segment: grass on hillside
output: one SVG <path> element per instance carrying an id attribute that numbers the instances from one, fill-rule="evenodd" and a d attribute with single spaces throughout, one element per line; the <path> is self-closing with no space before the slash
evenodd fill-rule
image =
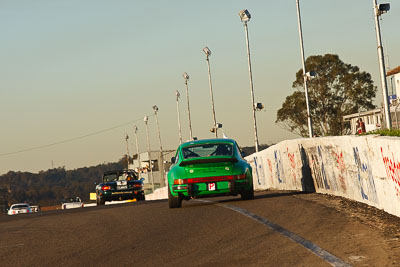
<path id="1" fill-rule="evenodd" d="M 372 134 L 384 136 L 399 136 L 400 138 L 400 129 L 390 129 L 392 130 L 386 129 L 379 129 L 381 130 L 377 130 L 365 133 L 365 135 L 372 135 Z"/>

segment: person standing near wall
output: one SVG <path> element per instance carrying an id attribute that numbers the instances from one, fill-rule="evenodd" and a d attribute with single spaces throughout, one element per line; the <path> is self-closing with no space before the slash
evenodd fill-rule
<path id="1" fill-rule="evenodd" d="M 357 134 L 361 134 L 366 132 L 365 124 L 362 120 L 362 118 L 359 118 L 357 121 Z"/>

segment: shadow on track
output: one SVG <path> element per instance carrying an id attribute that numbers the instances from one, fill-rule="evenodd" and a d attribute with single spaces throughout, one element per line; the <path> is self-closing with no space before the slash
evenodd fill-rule
<path id="1" fill-rule="evenodd" d="M 297 195 L 311 194 L 313 193 L 301 191 L 258 191 L 260 192 L 255 192 L 256 194 L 254 198 L 254 200 L 271 198 L 277 198 L 281 197 Z M 253 201 L 251 200 L 242 200 L 239 195 L 239 197 L 233 197 L 231 196 L 223 199 L 219 199 L 223 197 L 209 198 L 204 198 L 192 199 L 191 201 L 195 200 L 193 201 L 197 202 L 195 206 L 201 206 L 219 204 L 228 203 L 232 203 L 246 201 Z M 201 199 L 203 199 L 212 202 L 202 202 Z M 192 208 L 195 205 L 191 205 Z M 200 200 L 201 201 L 196 201 L 196 200 Z"/>
<path id="2" fill-rule="evenodd" d="M 297 195 L 310 194 L 309 192 L 297 191 L 262 191 L 257 194 L 257 191 L 254 198 L 255 200 L 260 199 L 273 198 L 280 197 Z M 220 203 L 230 202 L 243 201 L 248 201 L 246 200 L 241 200 L 241 198 L 236 198 L 232 199 L 226 199 L 218 201 L 214 201 Z"/>

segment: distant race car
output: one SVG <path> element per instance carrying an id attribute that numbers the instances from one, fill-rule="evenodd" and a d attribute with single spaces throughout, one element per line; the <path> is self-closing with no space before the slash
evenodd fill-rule
<path id="1" fill-rule="evenodd" d="M 236 196 L 241 193 L 241 198 L 245 200 L 254 198 L 254 192 L 251 166 L 242 158 L 242 154 L 235 140 L 231 139 L 209 139 L 192 141 L 181 144 L 178 148 L 175 155 L 171 160 L 173 164 L 168 174 L 168 202 L 170 208 L 177 208 L 181 207 L 183 199 L 187 200 L 194 198 L 228 195 Z"/>
<path id="2" fill-rule="evenodd" d="M 14 215 L 26 213 L 32 213 L 30 205 L 26 203 L 19 203 L 17 204 L 13 204 L 8 211 L 8 215 Z"/>
<path id="3" fill-rule="evenodd" d="M 72 198 L 68 198 L 64 199 L 61 205 L 61 208 L 64 209 L 81 208 L 85 207 L 84 206 L 84 203 L 82 201 L 79 197 L 70 197 Z"/>
<path id="4" fill-rule="evenodd" d="M 131 199 L 135 199 L 138 201 L 145 200 L 143 178 L 138 179 L 138 174 L 133 170 L 118 170 L 116 171 L 109 171 L 104 173 L 102 178 L 102 182 L 96 185 L 96 201 L 97 205 L 104 205 L 106 201 L 126 200 Z"/>
<path id="5" fill-rule="evenodd" d="M 31 210 L 34 214 L 36 212 L 40 212 L 41 210 L 40 206 L 30 206 L 31 208 Z"/>

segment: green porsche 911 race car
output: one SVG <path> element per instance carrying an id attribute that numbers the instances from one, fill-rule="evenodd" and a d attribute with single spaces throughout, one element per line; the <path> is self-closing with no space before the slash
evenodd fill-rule
<path id="1" fill-rule="evenodd" d="M 168 200 L 170 208 L 177 208 L 181 207 L 183 199 L 187 200 L 194 198 L 229 195 L 235 196 L 240 194 L 242 199 L 254 199 L 254 194 L 252 172 L 251 166 L 242 158 L 241 152 L 235 140 L 229 139 L 208 139 L 191 141 L 181 144 L 178 148 L 175 155 L 171 160 L 173 164 L 168 174 Z"/>

